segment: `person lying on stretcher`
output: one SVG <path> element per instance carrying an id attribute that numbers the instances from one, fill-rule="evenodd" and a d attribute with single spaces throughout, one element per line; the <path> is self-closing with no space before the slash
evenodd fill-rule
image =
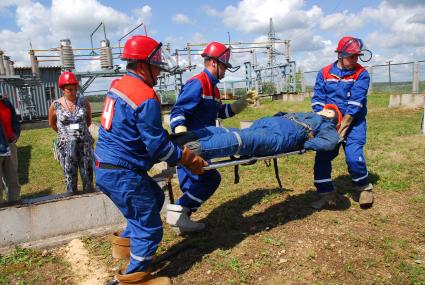
<path id="1" fill-rule="evenodd" d="M 317 113 L 311 112 L 306 112 L 288 113 L 280 112 L 271 117 L 264 117 L 253 122 L 252 126 L 245 129 L 214 127 L 208 127 L 184 133 L 173 135 L 172 142 L 178 145 L 185 145 L 201 156 L 206 160 L 223 157 L 236 156 L 267 156 L 299 150 L 329 151 L 337 147 L 340 140 L 337 130 L 342 120 L 342 115 L 337 106 L 332 104 L 327 104 L 322 111 Z"/>

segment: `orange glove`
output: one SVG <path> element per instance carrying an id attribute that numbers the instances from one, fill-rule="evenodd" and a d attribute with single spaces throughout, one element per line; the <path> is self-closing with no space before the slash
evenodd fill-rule
<path id="1" fill-rule="evenodd" d="M 191 150 L 185 146 L 183 148 L 182 156 L 179 162 L 181 165 L 187 168 L 194 174 L 200 174 L 204 173 L 203 166 L 207 166 L 209 164 L 207 162 L 203 160 L 203 158 L 197 155 Z"/>

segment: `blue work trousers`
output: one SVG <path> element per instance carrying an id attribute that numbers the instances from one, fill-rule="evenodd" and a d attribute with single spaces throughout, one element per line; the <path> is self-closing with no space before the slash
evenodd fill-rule
<path id="1" fill-rule="evenodd" d="M 364 152 L 364 146 L 366 142 L 366 120 L 355 121 L 348 133 L 345 144 L 343 144 L 346 163 L 351 177 L 354 184 L 359 186 L 363 186 L 369 184 L 368 174 Z M 317 152 L 316 154 L 314 168 L 314 183 L 317 189 L 318 193 L 322 194 L 334 191 L 334 188 L 331 176 L 332 168 L 332 160 L 339 155 L 339 147 L 334 150 L 327 152 Z"/>
<path id="2" fill-rule="evenodd" d="M 163 235 L 163 230 L 160 212 L 164 202 L 164 194 L 156 182 L 145 173 L 137 173 L 133 171 L 124 169 L 106 169 L 95 167 L 96 184 L 115 204 L 127 220 L 127 226 L 121 236 L 130 239 L 130 261 L 125 274 L 143 271 L 147 271 L 149 266 L 161 240 Z"/>

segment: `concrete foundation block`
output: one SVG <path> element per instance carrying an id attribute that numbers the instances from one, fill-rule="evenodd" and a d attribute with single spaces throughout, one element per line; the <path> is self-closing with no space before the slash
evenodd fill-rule
<path id="1" fill-rule="evenodd" d="M 408 107 L 413 105 L 413 94 L 409 93 L 405 93 L 407 94 L 402 94 L 401 97 L 401 106 Z"/>
<path id="2" fill-rule="evenodd" d="M 289 94 L 283 94 L 282 97 L 282 101 L 289 101 Z"/>
<path id="3" fill-rule="evenodd" d="M 283 95 L 281 92 L 280 94 L 276 94 L 272 95 L 271 96 L 272 101 L 281 100 L 282 100 Z"/>
<path id="4" fill-rule="evenodd" d="M 399 94 L 392 94 L 390 95 L 389 106 L 391 108 L 395 108 L 400 107 L 401 103 L 401 95 Z"/>
<path id="5" fill-rule="evenodd" d="M 0 208 L 0 253 L 8 252 L 16 245 L 24 247 L 37 247 L 41 248 L 61 245 L 75 238 L 81 237 L 85 235 L 95 235 L 106 234 L 124 226 L 127 222 L 119 210 L 109 198 L 101 192 L 71 196 L 64 194 L 59 194 L 38 198 L 25 200 L 22 205 Z M 166 207 L 170 202 L 168 188 L 168 180 L 163 178 L 153 176 L 165 195 L 165 201 L 161 212 L 164 216 L 166 212 Z"/>
<path id="6" fill-rule="evenodd" d="M 35 121 L 23 122 L 21 125 L 21 130 L 39 129 L 44 128 L 50 128 L 50 127 L 47 120 L 44 120 L 40 121 Z"/>
<path id="7" fill-rule="evenodd" d="M 170 114 L 164 114 L 163 117 L 163 123 L 168 126 L 170 126 Z"/>
<path id="8" fill-rule="evenodd" d="M 153 165 L 152 169 L 156 171 L 161 172 L 168 168 L 168 164 L 164 161 L 157 163 Z"/>
<path id="9" fill-rule="evenodd" d="M 425 105 L 425 94 L 414 94 L 413 103 L 415 106 L 416 107 L 421 107 Z"/>
<path id="10" fill-rule="evenodd" d="M 107 196 L 100 192 L 68 197 L 56 200 L 47 200 L 35 203 L 3 208 L 0 209 L 0 219 L 2 222 L 0 229 L 0 248 L 23 243 L 34 242 L 45 239 L 77 232 L 92 229 L 124 223 L 124 219 L 118 209 Z"/>
<path id="11" fill-rule="evenodd" d="M 240 121 L 240 127 L 241 129 L 248 128 L 253 124 L 253 121 L 249 121 L 243 120 L 244 121 Z"/>

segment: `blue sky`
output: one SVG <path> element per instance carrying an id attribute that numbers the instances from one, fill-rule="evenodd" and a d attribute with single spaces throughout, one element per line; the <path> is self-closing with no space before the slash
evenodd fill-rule
<path id="1" fill-rule="evenodd" d="M 141 21 L 147 23 L 148 34 L 163 42 L 170 42 L 173 48 L 183 48 L 187 42 L 227 41 L 227 31 L 231 34 L 232 41 L 262 41 L 268 29 L 269 17 L 273 18 L 276 33 L 279 38 L 291 40 L 291 53 L 299 68 L 306 70 L 316 70 L 335 59 L 334 49 L 340 36 L 351 35 L 362 38 L 369 49 L 374 52 L 373 63 L 383 63 L 388 60 L 396 62 L 425 60 L 425 1 L 405 0 L 314 1 L 292 0 L 197 1 L 179 0 L 173 1 L 57 0 L 49 1 L 19 0 L 2 0 L 0 4 L 0 48 L 15 61 L 17 66 L 29 66 L 28 54 L 29 40 L 36 49 L 57 47 L 61 38 L 71 38 L 74 47 L 90 47 L 89 34 L 101 21 L 106 24 L 108 37 L 115 46 L 118 38 Z M 87 70 L 97 69 L 97 62 L 85 62 L 78 67 Z M 234 59 L 238 64 L 247 58 L 242 56 L 235 56 Z M 98 46 L 102 33 L 95 36 L 95 45 Z"/>

